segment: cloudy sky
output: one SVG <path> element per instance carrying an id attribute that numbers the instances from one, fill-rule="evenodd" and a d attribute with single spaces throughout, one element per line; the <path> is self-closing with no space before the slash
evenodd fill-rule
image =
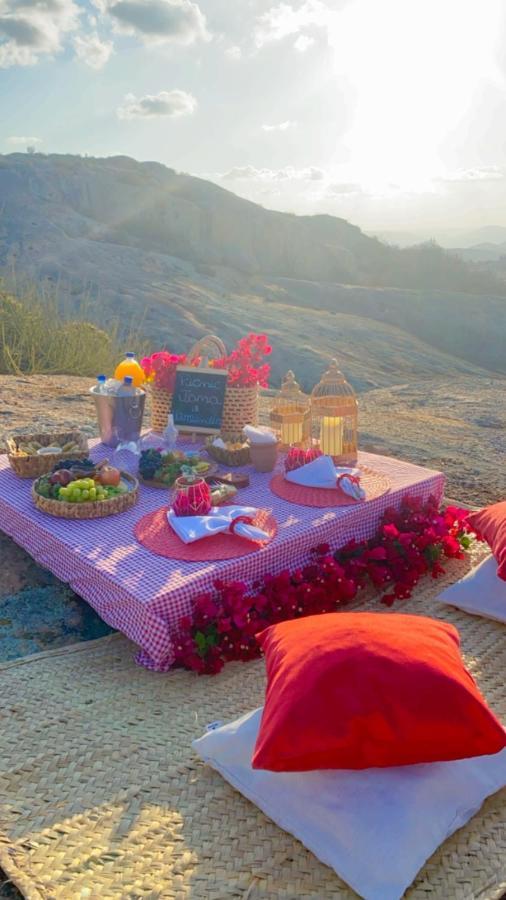
<path id="1" fill-rule="evenodd" d="M 500 0 L 197 0 L 0 0 L 0 152 L 7 153 L 33 146 L 42 152 L 88 153 L 94 155 L 127 154 L 141 160 L 158 160 L 180 170 L 206 177 L 265 206 L 302 213 L 324 212 L 342 216 L 370 231 L 403 231 L 438 237 L 450 229 L 506 224 L 506 2 Z"/>

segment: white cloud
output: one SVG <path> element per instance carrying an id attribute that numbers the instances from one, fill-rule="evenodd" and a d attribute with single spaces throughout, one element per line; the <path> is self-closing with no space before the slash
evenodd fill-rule
<path id="1" fill-rule="evenodd" d="M 197 101 L 192 95 L 184 91 L 178 89 L 170 91 L 162 91 L 155 95 L 148 95 L 138 98 L 133 94 L 127 94 L 124 99 L 124 104 L 117 109 L 117 114 L 120 119 L 167 117 L 173 118 L 187 116 L 193 114 L 197 107 Z"/>
<path id="2" fill-rule="evenodd" d="M 248 164 L 247 166 L 235 167 L 218 177 L 225 180 L 244 180 L 275 181 L 311 181 L 322 180 L 326 177 L 323 170 L 316 167 L 309 167 L 302 169 L 296 169 L 290 166 L 275 170 L 267 168 L 258 169 Z"/>
<path id="3" fill-rule="evenodd" d="M 262 124 L 262 130 L 266 132 L 273 132 L 282 131 L 280 132 L 286 131 L 296 126 L 296 122 L 289 120 L 276 124 Z"/>
<path id="4" fill-rule="evenodd" d="M 42 56 L 51 57 L 61 50 L 64 36 L 78 27 L 81 10 L 73 0 L 0 0 L 0 69 L 16 65 L 26 66 L 35 64 Z"/>
<path id="5" fill-rule="evenodd" d="M 446 182 L 457 183 L 488 181 L 497 181 L 504 180 L 506 173 L 505 168 L 500 166 L 490 166 L 464 170 L 460 170 L 441 179 Z"/>
<path id="6" fill-rule="evenodd" d="M 293 46 L 296 51 L 303 53 L 308 49 L 315 44 L 315 38 L 304 34 L 300 34 L 295 41 Z"/>
<path id="7" fill-rule="evenodd" d="M 110 16 L 117 31 L 138 37 L 148 43 L 156 43 L 169 42 L 188 45 L 200 39 L 205 39 L 209 37 L 206 26 L 206 19 L 198 4 L 189 0 L 94 0 L 95 7 Z"/>
<path id="8" fill-rule="evenodd" d="M 327 189 L 328 194 L 331 196 L 348 195 L 353 194 L 362 193 L 362 187 L 357 183 L 349 183 L 334 183 L 329 185 Z"/>
<path id="9" fill-rule="evenodd" d="M 229 46 L 225 51 L 225 55 L 230 59 L 235 60 L 239 60 L 242 56 L 242 52 L 241 47 L 237 45 Z"/>
<path id="10" fill-rule="evenodd" d="M 73 44 L 77 58 L 93 69 L 99 70 L 107 63 L 113 51 L 113 42 L 102 40 L 96 32 L 86 35 L 76 35 L 73 39 Z"/>
<path id="11" fill-rule="evenodd" d="M 259 49 L 270 43 L 282 40 L 288 37 L 295 37 L 294 46 L 299 52 L 304 52 L 315 41 L 314 32 L 320 30 L 327 31 L 335 14 L 322 0 L 306 0 L 297 8 L 289 3 L 281 2 L 258 17 L 254 35 L 255 44 Z"/>
<path id="12" fill-rule="evenodd" d="M 6 140 L 7 143 L 13 146 L 21 146 L 25 147 L 30 146 L 35 146 L 42 143 L 42 139 L 37 137 L 32 136 L 28 137 L 22 136 L 9 136 Z"/>

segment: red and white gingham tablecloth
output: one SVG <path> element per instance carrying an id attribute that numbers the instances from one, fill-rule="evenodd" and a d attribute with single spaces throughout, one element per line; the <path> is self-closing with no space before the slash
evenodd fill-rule
<path id="1" fill-rule="evenodd" d="M 10 469 L 7 456 L 0 456 L 0 529 L 26 550 L 36 561 L 72 587 L 74 591 L 88 602 L 107 623 L 125 634 L 140 647 L 137 661 L 152 670 L 167 671 L 172 663 L 172 641 L 181 616 L 191 614 L 193 599 L 200 593 L 212 589 L 215 579 L 251 582 L 266 573 L 276 574 L 285 569 L 293 570 L 306 562 L 310 552 L 318 543 L 328 542 L 334 550 L 353 537 L 358 540 L 370 538 L 375 532 L 384 510 L 389 506 L 398 506 L 404 495 L 442 498 L 445 478 L 441 473 L 386 457 L 361 452 L 360 462 L 389 476 L 392 486 L 387 494 L 362 506 L 321 509 L 292 505 L 274 495 L 269 488 L 270 475 L 255 473 L 249 467 L 251 482 L 248 488 L 240 491 L 240 503 L 271 509 L 278 522 L 278 535 L 264 551 L 225 561 L 184 563 L 154 555 L 137 543 L 133 535 L 134 524 L 145 514 L 165 504 L 169 496 L 164 491 L 141 486 L 139 504 L 121 515 L 98 520 L 71 521 L 52 517 L 37 510 L 31 501 L 31 481 L 19 479 Z M 110 452 L 99 444 L 91 453 L 95 460 Z"/>

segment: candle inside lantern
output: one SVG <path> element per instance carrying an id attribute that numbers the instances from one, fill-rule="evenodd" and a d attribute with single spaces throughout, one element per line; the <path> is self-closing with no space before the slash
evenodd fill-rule
<path id="1" fill-rule="evenodd" d="M 343 419 L 339 417 L 324 416 L 321 423 L 320 442 L 320 447 L 323 453 L 332 457 L 338 456 L 343 453 Z"/>
<path id="2" fill-rule="evenodd" d="M 298 422 L 282 422 L 281 427 L 281 445 L 288 446 L 301 443 L 303 439 L 303 426 L 302 421 Z"/>

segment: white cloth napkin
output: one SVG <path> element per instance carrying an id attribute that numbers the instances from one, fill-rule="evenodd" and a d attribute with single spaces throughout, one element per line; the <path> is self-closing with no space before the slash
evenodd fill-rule
<path id="1" fill-rule="evenodd" d="M 240 516 L 246 516 L 254 518 L 258 511 L 256 508 L 241 506 L 229 506 L 225 507 L 213 507 L 208 516 L 177 516 L 172 509 L 168 509 L 167 516 L 169 524 L 181 540 L 186 544 L 227 531 L 233 520 Z M 240 521 L 235 528 L 235 534 L 256 541 L 264 541 L 269 539 L 269 534 L 257 527 Z"/>
<path id="2" fill-rule="evenodd" d="M 243 432 L 251 444 L 273 444 L 277 442 L 276 435 L 271 430 L 266 427 L 258 427 L 251 425 L 247 425 L 243 427 Z"/>
<path id="3" fill-rule="evenodd" d="M 299 468 L 285 473 L 285 478 L 294 483 L 303 486 L 330 489 L 335 489 L 337 485 L 337 477 L 342 474 L 359 476 L 360 470 L 356 468 L 350 468 L 336 467 L 330 456 L 321 456 Z"/>

